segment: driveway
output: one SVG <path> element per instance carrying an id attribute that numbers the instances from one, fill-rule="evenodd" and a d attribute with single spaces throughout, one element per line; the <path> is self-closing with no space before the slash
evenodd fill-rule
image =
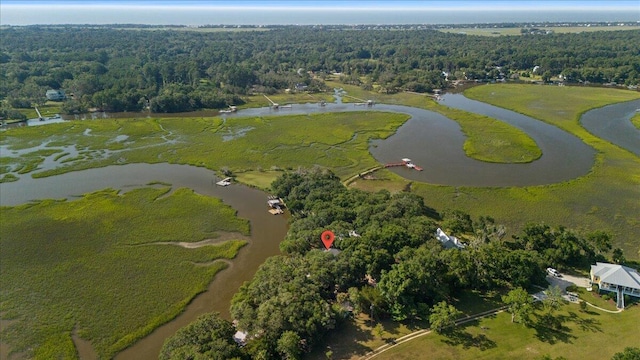
<path id="1" fill-rule="evenodd" d="M 576 276 L 566 274 L 562 274 L 561 273 L 562 277 L 556 277 L 548 275 L 547 280 L 551 285 L 560 287 L 564 292 L 568 286 L 574 285 L 585 288 L 589 287 L 590 283 L 589 278 Z"/>
<path id="2" fill-rule="evenodd" d="M 561 274 L 561 277 L 557 277 L 549 275 L 548 274 L 546 278 L 548 283 L 552 286 L 557 286 L 565 293 L 566 293 L 566 288 L 572 285 L 585 288 L 589 287 L 590 283 L 589 279 L 585 277 L 574 276 L 565 274 Z M 541 301 L 545 299 L 546 295 L 543 290 L 533 295 L 534 299 L 537 301 Z M 564 294 L 563 297 L 566 300 L 572 302 L 577 302 L 578 298 L 574 295 L 568 294 Z"/>

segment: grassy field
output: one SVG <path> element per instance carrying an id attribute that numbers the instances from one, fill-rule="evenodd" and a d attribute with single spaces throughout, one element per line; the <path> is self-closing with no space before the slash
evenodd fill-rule
<path id="1" fill-rule="evenodd" d="M 471 35 L 490 36 L 517 35 L 521 35 L 521 28 L 472 28 L 467 27 L 463 28 L 459 28 L 439 29 L 443 32 Z M 540 30 L 549 30 L 558 33 L 575 33 L 601 31 L 618 31 L 635 30 L 640 29 L 640 26 L 599 26 L 587 27 L 583 26 L 561 27 L 555 27 L 552 26 L 548 27 L 541 27 Z"/>
<path id="2" fill-rule="evenodd" d="M 267 95 L 272 101 L 281 105 L 307 103 L 318 103 L 323 100 L 328 103 L 336 102 L 333 96 L 333 93 L 317 93 L 311 94 L 304 92 L 299 93 L 295 92 L 290 93 L 282 93 Z M 246 103 L 238 108 L 250 108 L 271 106 L 271 103 L 262 95 L 254 95 L 243 97 Z"/>
<path id="3" fill-rule="evenodd" d="M 333 353 L 333 359 L 359 359 L 366 354 L 392 340 L 429 326 L 427 321 L 417 321 L 395 322 L 389 319 L 377 319 L 373 322 L 367 314 L 361 313 L 351 321 L 344 323 L 339 330 L 331 333 L 331 337 L 327 339 L 326 343 Z M 497 308 L 503 305 L 500 300 L 501 292 L 494 292 L 486 295 L 475 291 L 465 291 L 453 300 L 453 304 L 466 316 L 472 315 Z M 326 360 L 325 354 L 327 349 L 316 349 L 306 358 L 316 360 Z M 384 330 L 381 334 L 377 334 L 374 328 L 380 323 Z"/>
<path id="4" fill-rule="evenodd" d="M 43 117 L 50 117 L 61 113 L 62 102 L 47 101 L 46 103 L 38 108 L 40 112 Z M 33 107 L 29 109 L 15 109 L 26 115 L 28 119 L 33 119 L 38 117 L 37 113 Z"/>
<path id="5" fill-rule="evenodd" d="M 11 325 L 2 333 L 2 343 L 9 343 L 14 351 L 25 351 L 36 359 L 76 358 L 71 336 L 74 332 L 91 343 L 101 357 L 108 358 L 179 314 L 194 296 L 206 289 L 216 273 L 228 265 L 216 259 L 232 259 L 246 242 L 242 240 L 249 232 L 248 221 L 235 217 L 235 212 L 219 200 L 198 195 L 187 189 L 179 189 L 169 195 L 170 187 L 157 185 L 120 194 L 109 189 L 89 194 L 76 201 L 59 201 L 49 200 L 12 207 L 2 207 L 2 220 L 0 224 L 0 313 L 3 319 L 12 319 Z M 189 249 L 166 243 L 199 241 L 218 238 L 222 233 L 234 240 L 222 241 L 218 244 Z"/>
<path id="6" fill-rule="evenodd" d="M 375 357 L 380 360 L 395 359 L 532 359 L 547 355 L 553 358 L 562 356 L 568 359 L 608 359 L 628 346 L 637 346 L 637 326 L 640 321 L 640 309 L 637 305 L 619 314 L 611 314 L 590 308 L 585 312 L 581 312 L 576 304 L 566 304 L 551 318 L 546 317 L 540 309 L 534 316 L 532 326 L 511 323 L 510 314 L 504 312 L 460 327 L 455 331 L 447 335 L 440 335 L 432 333 L 404 343 Z"/>

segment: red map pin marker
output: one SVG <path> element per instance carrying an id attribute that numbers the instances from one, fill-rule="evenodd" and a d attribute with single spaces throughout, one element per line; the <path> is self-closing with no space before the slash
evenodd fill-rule
<path id="1" fill-rule="evenodd" d="M 327 250 L 331 247 L 333 242 L 334 242 L 335 236 L 333 232 L 329 230 L 325 230 L 321 235 L 321 239 L 324 245 Z"/>

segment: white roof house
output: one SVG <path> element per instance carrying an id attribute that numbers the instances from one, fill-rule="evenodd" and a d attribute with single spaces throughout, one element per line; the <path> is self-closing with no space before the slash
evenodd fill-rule
<path id="1" fill-rule="evenodd" d="M 58 101 L 65 100 L 66 96 L 63 90 L 57 90 L 51 89 L 47 91 L 45 95 L 46 95 L 47 100 Z"/>
<path id="2" fill-rule="evenodd" d="M 634 269 L 621 265 L 597 262 L 596 265 L 591 265 L 590 277 L 593 284 L 597 284 L 600 290 L 612 291 L 617 293 L 617 308 L 624 308 L 624 295 L 634 296 L 640 298 L 640 274 Z"/>
<path id="3" fill-rule="evenodd" d="M 455 248 L 462 249 L 466 247 L 466 245 L 464 244 L 458 239 L 454 236 L 450 236 L 445 233 L 439 228 L 438 227 L 436 234 L 437 238 L 446 249 Z"/>

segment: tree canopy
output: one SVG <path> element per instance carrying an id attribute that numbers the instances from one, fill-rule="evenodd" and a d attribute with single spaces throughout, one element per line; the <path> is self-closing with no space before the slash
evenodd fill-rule
<path id="1" fill-rule="evenodd" d="M 327 89 L 321 79 L 332 73 L 341 74 L 341 81 L 361 86 L 383 92 L 412 91 L 425 92 L 446 87 L 448 80 L 462 79 L 484 81 L 536 73 L 546 80 L 561 74 L 566 81 L 636 85 L 640 80 L 640 63 L 636 60 L 640 49 L 640 30 L 521 36 L 484 37 L 427 30 L 406 30 L 391 31 L 363 29 L 356 31 L 300 26 L 275 27 L 265 31 L 211 32 L 165 30 L 161 31 L 131 30 L 114 27 L 50 27 L 29 26 L 3 28 L 0 46 L 0 96 L 12 101 L 42 102 L 47 89 L 64 89 L 71 99 L 82 105 L 68 109 L 72 112 L 94 107 L 110 111 L 137 111 L 147 107 L 156 112 L 176 112 L 204 108 L 222 108 L 243 103 L 242 96 L 252 92 L 271 93 L 304 84 L 307 92 Z"/>
<path id="2" fill-rule="evenodd" d="M 182 359 L 203 360 L 207 359 L 218 360 L 237 359 L 241 358 L 242 352 L 232 337 L 236 331 L 231 323 L 219 317 L 218 313 L 209 313 L 200 316 L 198 319 L 185 327 L 178 330 L 176 334 L 166 340 L 161 350 L 159 359 L 163 360 L 178 359 Z"/>

